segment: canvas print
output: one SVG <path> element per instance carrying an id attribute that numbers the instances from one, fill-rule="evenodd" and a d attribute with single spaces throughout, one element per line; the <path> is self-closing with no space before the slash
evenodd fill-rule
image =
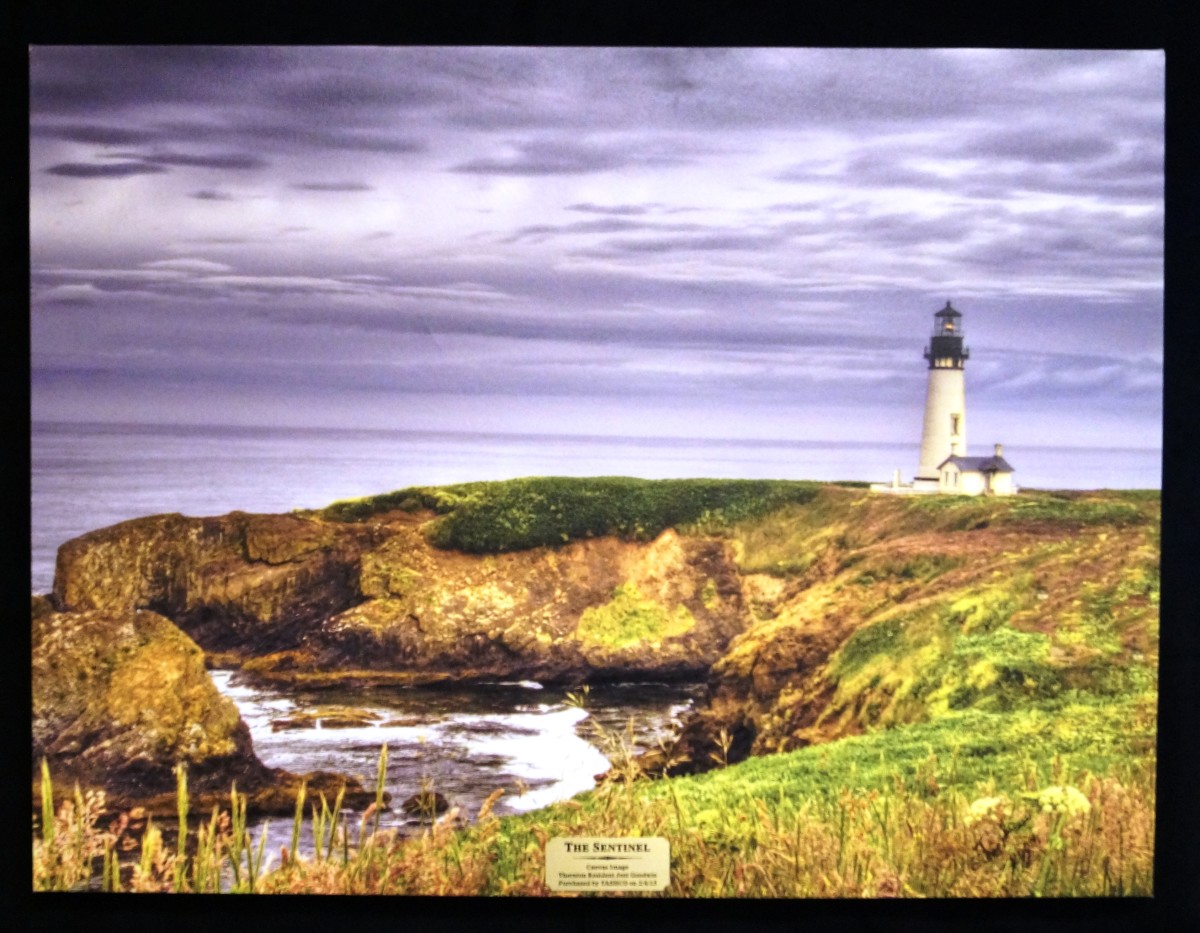
<path id="1" fill-rule="evenodd" d="M 1162 396 L 1164 53 L 1152 50 L 58 46 L 30 49 L 32 880 L 37 891 L 737 898 L 1122 897 L 1154 894 Z"/>

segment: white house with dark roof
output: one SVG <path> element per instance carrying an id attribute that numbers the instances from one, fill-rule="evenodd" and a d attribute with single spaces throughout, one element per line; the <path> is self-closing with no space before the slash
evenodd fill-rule
<path id="1" fill-rule="evenodd" d="M 939 465 L 938 491 L 942 493 L 965 495 L 1011 495 L 1017 492 L 1012 480 L 1013 469 L 1004 458 L 1001 444 L 995 444 L 994 455 L 987 457 L 971 457 L 951 455 Z"/>

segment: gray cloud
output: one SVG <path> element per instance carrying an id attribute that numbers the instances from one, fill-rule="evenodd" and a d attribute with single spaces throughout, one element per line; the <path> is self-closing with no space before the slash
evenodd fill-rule
<path id="1" fill-rule="evenodd" d="M 345 73 L 332 68 L 319 75 L 283 84 L 272 95 L 277 103 L 288 109 L 326 109 L 343 112 L 384 106 L 402 108 L 424 108 L 447 101 L 452 98 L 445 89 L 416 75 L 403 74 L 386 81 L 381 75 L 388 72 L 382 71 L 371 74 Z M 388 63 L 384 55 L 379 64 L 385 69 Z"/>
<path id="2" fill-rule="evenodd" d="M 42 123 L 31 125 L 30 134 L 35 137 L 45 137 L 86 144 L 109 145 L 135 145 L 156 141 L 161 134 L 154 130 L 95 124 L 50 124 Z"/>
<path id="3" fill-rule="evenodd" d="M 427 145 L 419 139 L 388 133 L 365 131 L 354 128 L 333 129 L 304 123 L 282 124 L 274 123 L 247 124 L 231 127 L 201 127 L 184 125 L 176 128 L 183 134 L 199 138 L 225 137 L 229 136 L 236 139 L 292 147 L 401 154 L 423 152 Z"/>
<path id="4" fill-rule="evenodd" d="M 623 219 L 619 216 L 580 221 L 561 224 L 539 224 L 520 227 L 502 242 L 516 242 L 530 238 L 543 239 L 549 236 L 596 234 L 643 230 L 665 229 L 664 227 L 651 223 Z"/>
<path id="5" fill-rule="evenodd" d="M 87 284 L 66 284 L 47 289 L 39 296 L 40 304 L 52 306 L 59 305 L 67 305 L 90 306 L 96 303 L 101 290 L 89 283 Z"/>
<path id="6" fill-rule="evenodd" d="M 195 154 L 161 154 L 144 156 L 142 160 L 149 164 L 237 170 L 246 170 L 263 168 L 270 163 L 258 156 L 247 154 L 197 155 Z"/>
<path id="7" fill-rule="evenodd" d="M 632 160 L 631 155 L 608 148 L 583 144 L 544 140 L 538 140 L 520 144 L 516 154 L 475 158 L 452 166 L 449 171 L 468 174 L 530 176 L 568 174 L 586 174 L 616 169 Z"/>
<path id="8" fill-rule="evenodd" d="M 1128 359 L 1117 355 L 1077 354 L 1066 352 L 1050 352 L 1015 354 L 993 350 L 987 370 L 971 373 L 971 389 L 976 396 L 989 399 L 989 404 L 999 409 L 1017 409 L 1048 398 L 1090 408 L 1104 408 L 1112 397 L 1122 397 L 1130 407 L 1139 411 L 1156 410 L 1162 405 L 1161 364 L 1147 359 Z"/>
<path id="9" fill-rule="evenodd" d="M 588 255 L 643 254 L 655 254 L 702 251 L 751 251 L 760 250 L 777 244 L 782 236 L 777 232 L 749 233 L 723 232 L 709 232 L 691 235 L 616 239 L 606 241 L 602 246 L 586 251 Z"/>
<path id="10" fill-rule="evenodd" d="M 1116 150 L 1115 143 L 1104 136 L 1102 129 L 1088 135 L 1069 129 L 1065 132 L 1056 127 L 1036 126 L 1023 126 L 983 133 L 963 141 L 958 154 L 973 158 L 1008 158 L 1035 163 L 1064 163 L 1091 162 L 1111 154 Z"/>
<path id="11" fill-rule="evenodd" d="M 342 182 L 317 182 L 295 183 L 291 185 L 292 189 L 317 192 L 365 192 L 373 190 L 371 186 L 360 182 L 346 181 Z"/>
<path id="12" fill-rule="evenodd" d="M 254 85 L 259 69 L 277 67 L 295 59 L 295 53 L 280 49 L 225 46 L 83 46 L 43 46 L 30 50 L 30 112 L 92 114 L 96 108 L 121 109 L 153 100 L 171 103 L 218 99 L 236 90 L 243 92 Z"/>
<path id="13" fill-rule="evenodd" d="M 161 166 L 139 162 L 121 162 L 103 164 L 81 163 L 60 163 L 44 170 L 46 174 L 72 178 L 120 178 L 138 175 L 156 174 L 168 171 Z"/>
<path id="14" fill-rule="evenodd" d="M 600 205 L 589 203 L 568 204 L 565 209 L 578 212 L 620 216 L 635 216 L 644 215 L 650 212 L 651 207 L 646 205 Z"/>

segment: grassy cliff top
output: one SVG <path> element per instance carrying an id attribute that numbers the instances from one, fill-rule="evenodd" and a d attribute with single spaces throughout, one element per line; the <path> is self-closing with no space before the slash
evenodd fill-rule
<path id="1" fill-rule="evenodd" d="M 819 493 L 820 483 L 796 481 L 683 479 L 675 480 L 643 480 L 625 477 L 570 478 L 566 477 L 534 477 L 502 481 L 469 483 L 437 487 L 413 487 L 373 497 L 334 503 L 318 514 L 328 521 L 361 521 L 384 512 L 432 510 L 438 517 L 427 529 L 433 545 L 473 553 L 495 553 L 562 544 L 579 539 L 611 535 L 627 540 L 651 540 L 667 528 L 717 530 L 789 505 L 808 503 Z"/>
<path id="2" fill-rule="evenodd" d="M 943 496 L 898 497 L 869 494 L 856 483 L 825 484 L 809 481 L 704 479 L 645 480 L 626 477 L 533 477 L 510 480 L 408 488 L 364 498 L 336 502 L 315 514 L 326 521 L 361 522 L 390 511 L 432 512 L 435 516 L 426 529 L 432 545 L 472 553 L 501 553 L 609 535 L 628 540 L 650 540 L 669 527 L 685 533 L 727 534 L 734 529 L 748 533 L 762 518 L 783 512 L 805 517 L 799 524 L 816 526 L 850 522 L 859 532 L 881 525 L 894 532 L 967 530 L 995 524 L 1116 525 L 1141 524 L 1157 520 L 1160 497 L 1158 491 L 1027 491 L 1010 498 Z"/>

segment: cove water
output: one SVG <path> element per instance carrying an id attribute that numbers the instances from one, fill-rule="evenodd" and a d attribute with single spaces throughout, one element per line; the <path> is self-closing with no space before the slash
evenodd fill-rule
<path id="1" fill-rule="evenodd" d="M 457 688 L 377 688 L 331 691 L 284 691 L 242 681 L 236 672 L 214 671 L 216 686 L 235 702 L 250 729 L 255 751 L 266 764 L 298 773 L 323 770 L 353 775 L 369 790 L 375 789 L 381 748 L 387 747 L 385 789 L 392 794 L 391 809 L 381 814 L 380 827 L 406 834 L 421 828 L 421 817 L 404 813 L 402 802 L 425 788 L 442 794 L 466 821 L 474 818 L 488 795 L 503 790 L 493 809 L 497 816 L 534 810 L 593 788 L 596 776 L 610 768 L 611 741 L 616 740 L 631 749 L 651 749 L 675 730 L 702 689 L 699 685 L 621 684 L 591 686 L 582 707 L 563 690 L 525 681 Z M 348 728 L 276 728 L 293 714 L 331 705 L 350 706 L 376 717 L 370 724 Z M 268 852 L 276 854 L 291 842 L 292 820 L 284 816 L 250 822 L 254 843 L 266 832 Z M 304 829 L 301 843 L 311 847 L 311 830 Z"/>

